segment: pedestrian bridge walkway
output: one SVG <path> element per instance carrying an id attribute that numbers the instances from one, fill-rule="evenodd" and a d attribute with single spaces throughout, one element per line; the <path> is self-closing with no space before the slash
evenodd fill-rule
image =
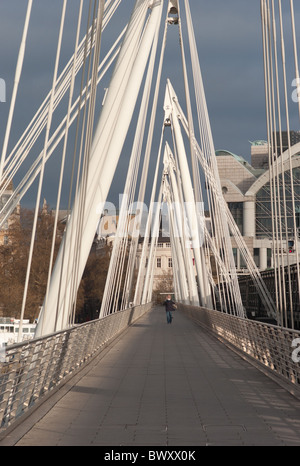
<path id="1" fill-rule="evenodd" d="M 167 324 L 163 307 L 156 306 L 128 328 L 107 347 L 86 367 L 36 410 L 3 440 L 0 445 L 36 446 L 40 445 L 57 446 L 98 446 L 186 446 L 243 445 L 247 446 L 264 445 L 279 446 L 300 445 L 300 401 L 280 385 L 242 358 L 179 311 L 175 311 L 175 317 L 171 325 Z"/>

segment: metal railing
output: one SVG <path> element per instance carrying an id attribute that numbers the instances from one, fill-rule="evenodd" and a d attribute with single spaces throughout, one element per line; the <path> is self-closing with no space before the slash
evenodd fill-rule
<path id="1" fill-rule="evenodd" d="M 33 407 L 38 405 L 49 395 L 62 386 L 64 382 L 80 370 L 114 338 L 151 308 L 151 303 L 143 306 L 138 306 L 112 314 L 102 319 L 98 319 L 75 327 L 40 338 L 27 341 L 7 347 L 0 360 L 0 436 L 10 426 L 14 425 L 19 418 L 29 412 Z"/>
<path id="2" fill-rule="evenodd" d="M 208 309 L 179 304 L 179 309 L 186 315 L 202 326 L 211 331 L 223 341 L 228 343 L 235 349 L 258 362 L 264 368 L 290 384 L 291 388 L 296 389 L 295 393 L 300 394 L 300 339 L 300 332 L 270 324 L 241 318 L 231 315 Z"/>

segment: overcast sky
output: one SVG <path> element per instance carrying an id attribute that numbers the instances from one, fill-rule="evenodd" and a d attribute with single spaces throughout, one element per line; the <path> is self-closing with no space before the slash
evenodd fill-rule
<path id="1" fill-rule="evenodd" d="M 216 149 L 225 149 L 242 156 L 250 161 L 250 141 L 266 138 L 266 127 L 260 8 L 260 0 L 189 0 L 192 13 L 201 67 L 214 140 Z M 9 150 L 14 146 L 50 88 L 52 77 L 62 0 L 34 0 L 22 77 L 20 85 L 10 141 Z M 25 16 L 27 0 L 0 0 L 0 78 L 6 81 L 6 103 L 0 103 L 0 140 L 2 145 L 13 84 L 14 73 Z M 170 78 L 180 99 L 183 98 L 179 71 L 180 61 L 177 30 L 174 26 L 170 29 L 163 79 Z M 61 67 L 72 54 L 75 35 L 75 27 L 79 0 L 69 0 L 63 46 Z M 106 50 L 128 19 L 135 0 L 124 0 L 112 24 L 103 35 L 102 54 Z M 288 91 L 292 95 L 293 63 L 290 42 L 290 36 L 287 36 Z M 290 98 L 291 112 L 291 129 L 300 130 L 296 106 Z M 106 83 L 101 83 L 98 90 L 97 119 L 100 111 L 100 105 Z M 124 175 L 128 161 L 125 154 L 119 164 L 120 180 Z M 285 15 L 285 26 L 289 26 L 289 0 L 283 0 Z M 296 24 L 298 31 L 300 27 L 300 3 L 295 2 Z M 45 196 L 51 197 L 52 187 L 48 185 Z M 58 170 L 53 163 L 52 173 Z"/>

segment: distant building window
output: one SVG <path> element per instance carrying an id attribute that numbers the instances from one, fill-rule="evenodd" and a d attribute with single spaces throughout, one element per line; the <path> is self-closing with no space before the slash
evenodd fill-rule
<path id="1" fill-rule="evenodd" d="M 171 268 L 172 268 L 172 258 L 168 258 L 168 267 Z"/>
<path id="2" fill-rule="evenodd" d="M 1 78 L 0 81 L 0 102 L 6 102 L 6 84 L 5 80 Z"/>
<path id="3" fill-rule="evenodd" d="M 157 247 L 159 248 L 163 248 L 163 243 L 157 243 Z"/>
<path id="4" fill-rule="evenodd" d="M 236 267 L 238 266 L 237 257 L 237 248 L 233 248 L 232 250 L 233 252 L 234 262 Z"/>
<path id="5" fill-rule="evenodd" d="M 159 256 L 157 259 L 157 268 L 161 268 L 161 259 Z"/>
<path id="6" fill-rule="evenodd" d="M 240 255 L 240 269 L 247 269 L 247 265 L 243 257 L 243 256 Z"/>
<path id="7" fill-rule="evenodd" d="M 259 248 L 254 248 L 253 253 L 253 255 L 254 261 L 257 267 L 259 267 L 260 263 L 259 254 L 259 250 L 260 252 Z"/>
<path id="8" fill-rule="evenodd" d="M 228 207 L 239 229 L 241 234 L 243 235 L 243 203 L 241 202 L 229 202 L 228 205 Z"/>
<path id="9" fill-rule="evenodd" d="M 268 248 L 267 251 L 267 266 L 269 269 L 272 265 L 272 249 Z"/>

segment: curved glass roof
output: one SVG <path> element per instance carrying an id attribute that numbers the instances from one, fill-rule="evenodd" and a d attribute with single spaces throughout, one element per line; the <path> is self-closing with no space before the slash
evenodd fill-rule
<path id="1" fill-rule="evenodd" d="M 232 153 L 232 152 L 225 150 L 218 150 L 214 153 L 216 153 L 216 156 L 230 156 L 234 158 L 240 163 L 247 168 L 251 170 L 252 168 L 252 166 L 242 157 Z"/>
<path id="2" fill-rule="evenodd" d="M 256 177 L 260 175 L 262 171 L 261 169 L 254 169 L 250 163 L 248 162 L 242 157 L 232 153 L 232 152 L 225 150 L 218 150 L 215 152 L 216 156 L 231 156 L 250 172 L 251 172 L 252 175 Z"/>

